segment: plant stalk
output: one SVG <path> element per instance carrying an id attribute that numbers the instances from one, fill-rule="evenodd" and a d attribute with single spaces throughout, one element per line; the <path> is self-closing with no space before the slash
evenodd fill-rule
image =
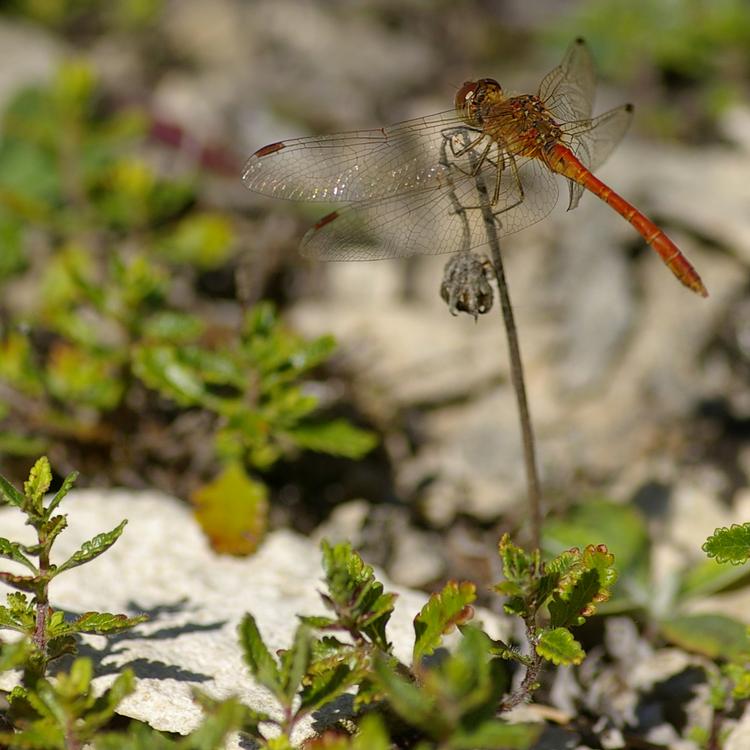
<path id="1" fill-rule="evenodd" d="M 508 345 L 511 380 L 516 397 L 521 431 L 530 516 L 530 530 L 531 544 L 534 549 L 541 549 L 541 525 L 542 521 L 541 494 L 536 457 L 534 436 L 526 392 L 524 373 L 517 330 L 502 259 L 498 234 L 498 220 L 493 213 L 486 184 L 474 154 L 470 152 L 470 159 L 475 170 L 475 178 L 487 237 L 491 252 L 492 262 L 500 298 L 501 307 Z"/>

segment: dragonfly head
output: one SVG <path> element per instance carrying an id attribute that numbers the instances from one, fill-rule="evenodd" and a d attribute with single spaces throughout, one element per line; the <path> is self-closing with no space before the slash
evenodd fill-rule
<path id="1" fill-rule="evenodd" d="M 485 78 L 475 81 L 465 82 L 456 93 L 455 102 L 455 108 L 459 117 L 470 126 L 478 127 L 482 125 L 484 109 L 488 103 L 496 103 L 504 98 L 501 86 L 496 80 L 489 78 Z"/>

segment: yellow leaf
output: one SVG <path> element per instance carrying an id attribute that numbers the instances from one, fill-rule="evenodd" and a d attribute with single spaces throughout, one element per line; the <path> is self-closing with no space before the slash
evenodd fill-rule
<path id="1" fill-rule="evenodd" d="M 191 497 L 195 516 L 214 549 L 221 554 L 250 555 L 256 550 L 266 531 L 268 510 L 267 490 L 265 486 L 248 476 L 241 464 L 234 462 L 227 465 L 215 479 L 197 489 Z"/>

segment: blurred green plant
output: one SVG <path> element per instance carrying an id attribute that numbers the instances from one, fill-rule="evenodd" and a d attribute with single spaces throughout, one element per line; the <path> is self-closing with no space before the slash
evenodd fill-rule
<path id="1" fill-rule="evenodd" d="M 669 107 L 660 107 L 656 101 L 651 101 L 649 117 L 652 126 L 667 134 L 694 140 L 705 137 L 705 129 L 727 105 L 746 99 L 750 61 L 750 4 L 745 0 L 583 0 L 564 16 L 556 16 L 554 27 L 546 30 L 542 36 L 553 39 L 563 46 L 573 36 L 584 36 L 590 44 L 605 76 L 639 88 L 643 92 L 663 90 L 659 98 L 669 103 Z M 682 106 L 675 106 L 675 96 L 681 97 Z"/>
<path id="2" fill-rule="evenodd" d="M 185 464 L 211 437 L 214 458 L 195 483 L 211 480 L 197 497 L 201 522 L 211 517 L 211 538 L 225 552 L 248 553 L 263 535 L 266 487 L 244 469 L 265 470 L 291 451 L 308 449 L 357 459 L 374 447 L 374 437 L 342 420 L 326 420 L 315 415 L 319 399 L 306 392 L 302 379 L 331 355 L 335 342 L 328 335 L 309 342 L 282 326 L 269 303 L 247 311 L 235 329 L 211 321 L 211 307 L 202 303 L 202 314 L 191 311 L 200 303 L 186 291 L 201 272 L 226 266 L 235 251 L 234 227 L 226 215 L 200 207 L 197 179 L 161 177 L 145 157 L 145 119 L 137 112 L 107 113 L 102 106 L 93 74 L 84 64 L 65 65 L 50 85 L 24 90 L 9 104 L 0 124 L 0 237 L 5 239 L 0 267 L 0 453 L 24 455 L 62 445 L 124 457 L 136 474 L 153 459 L 153 440 L 138 440 L 144 424 L 178 455 L 185 439 L 171 437 L 168 428 L 184 415 L 202 413 L 206 419 L 183 451 Z M 239 513 L 215 513 L 223 501 L 221 489 L 228 476 L 234 483 L 234 500 L 254 517 L 250 534 L 231 528 Z"/>
<path id="3" fill-rule="evenodd" d="M 657 567 L 652 559 L 653 545 L 645 520 L 636 508 L 593 499 L 571 509 L 565 518 L 550 519 L 545 523 L 543 546 L 548 555 L 556 554 L 572 545 L 587 545 L 594 539 L 603 540 L 612 551 L 618 562 L 619 577 L 611 599 L 599 607 L 602 615 L 627 613 L 645 621 L 647 632 L 658 633 L 667 640 L 686 650 L 704 655 L 711 659 L 730 659 L 748 649 L 746 625 L 720 611 L 695 613 L 690 610 L 691 603 L 748 582 L 750 566 L 707 560 L 666 576 Z M 714 537 L 706 543 L 712 550 L 729 549 L 733 542 L 733 535 L 727 530 L 727 547 L 721 546 Z"/>
<path id="4" fill-rule="evenodd" d="M 80 31 L 82 27 L 88 30 L 104 29 L 111 30 L 137 30 L 152 22 L 158 14 L 163 4 L 163 0 L 0 0 L 0 12 L 15 14 L 61 31 Z"/>

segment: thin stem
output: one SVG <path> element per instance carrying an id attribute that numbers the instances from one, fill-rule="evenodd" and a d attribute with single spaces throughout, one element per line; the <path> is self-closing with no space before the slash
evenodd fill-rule
<path id="1" fill-rule="evenodd" d="M 490 246 L 493 266 L 498 287 L 509 352 L 511 380 L 516 396 L 522 439 L 530 512 L 531 542 L 533 549 L 539 549 L 541 545 L 541 526 L 542 518 L 540 485 L 536 460 L 534 436 L 528 404 L 519 341 L 500 249 L 497 220 L 492 211 L 487 188 L 481 171 L 477 171 L 475 178 L 481 206 L 487 238 Z M 477 159 L 470 153 L 470 159 Z"/>

